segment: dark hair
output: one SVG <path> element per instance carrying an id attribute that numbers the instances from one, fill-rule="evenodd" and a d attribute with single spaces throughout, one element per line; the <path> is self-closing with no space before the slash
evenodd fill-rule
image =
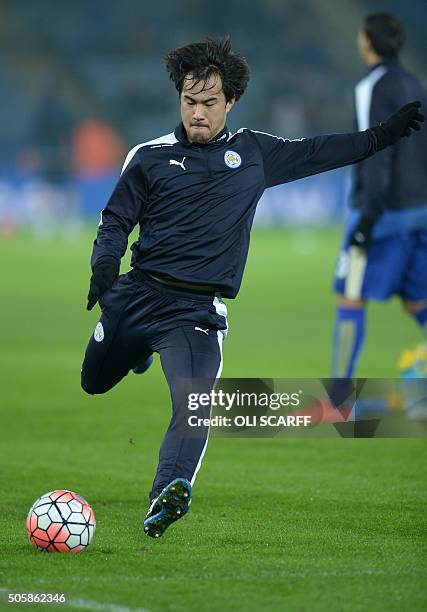
<path id="1" fill-rule="evenodd" d="M 250 69 L 246 60 L 242 55 L 231 50 L 231 40 L 229 36 L 223 39 L 206 38 L 199 42 L 189 44 L 171 51 L 165 58 L 166 69 L 177 90 L 181 94 L 185 79 L 191 77 L 197 83 L 203 83 L 202 90 L 206 88 L 206 83 L 213 76 L 218 74 L 221 78 L 223 91 L 227 102 L 234 97 L 238 100 L 243 95 L 250 77 Z"/>
<path id="2" fill-rule="evenodd" d="M 375 51 L 379 55 L 385 57 L 396 57 L 403 46 L 404 40 L 404 27 L 400 20 L 394 15 L 387 13 L 377 13 L 369 15 L 365 18 L 364 29 L 367 36 L 370 40 Z"/>

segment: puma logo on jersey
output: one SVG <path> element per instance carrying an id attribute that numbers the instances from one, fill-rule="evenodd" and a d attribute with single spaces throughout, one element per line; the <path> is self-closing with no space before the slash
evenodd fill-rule
<path id="1" fill-rule="evenodd" d="M 184 162 L 186 158 L 187 157 L 183 157 L 182 161 L 180 162 L 176 160 L 172 159 L 169 160 L 169 165 L 176 165 L 181 166 L 184 171 L 186 170 L 185 165 L 184 167 Z"/>
<path id="2" fill-rule="evenodd" d="M 199 327 L 196 326 L 194 329 L 198 331 L 200 331 L 206 334 L 207 335 L 209 335 L 209 328 L 205 329 L 203 329 Z"/>

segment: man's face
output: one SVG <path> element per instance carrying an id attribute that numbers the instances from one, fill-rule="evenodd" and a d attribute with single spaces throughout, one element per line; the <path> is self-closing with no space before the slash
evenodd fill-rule
<path id="1" fill-rule="evenodd" d="M 370 40 L 367 36 L 364 30 L 359 30 L 357 36 L 357 44 L 360 57 L 365 61 L 366 61 L 367 56 L 371 50 L 372 46 Z"/>
<path id="2" fill-rule="evenodd" d="M 227 103 L 223 92 L 221 79 L 219 75 L 212 76 L 205 84 L 202 82 L 196 82 L 189 74 L 185 80 L 180 99 L 182 122 L 186 131 L 189 142 L 203 144 L 208 142 L 218 134 L 223 128 L 225 124 L 227 114 L 234 104 L 235 98 Z"/>

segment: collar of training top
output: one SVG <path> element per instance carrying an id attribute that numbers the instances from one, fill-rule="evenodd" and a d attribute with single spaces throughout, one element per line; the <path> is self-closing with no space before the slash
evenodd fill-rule
<path id="1" fill-rule="evenodd" d="M 394 66 L 399 65 L 399 61 L 398 57 L 383 57 L 382 60 L 373 66 L 370 67 L 369 72 L 371 72 L 380 66 L 384 65 L 385 66 Z"/>
<path id="2" fill-rule="evenodd" d="M 188 145 L 193 146 L 207 146 L 221 143 L 226 141 L 229 134 L 227 126 L 224 126 L 223 130 L 220 132 L 212 139 L 208 142 L 203 144 L 201 143 L 189 143 L 185 129 L 181 121 L 181 123 L 174 130 L 175 137 L 181 142 Z"/>

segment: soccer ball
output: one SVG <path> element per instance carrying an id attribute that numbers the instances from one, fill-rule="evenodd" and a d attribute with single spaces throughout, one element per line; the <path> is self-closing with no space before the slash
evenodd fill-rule
<path id="1" fill-rule="evenodd" d="M 86 549 L 91 542 L 94 534 L 96 522 L 93 510 L 85 500 L 75 493 L 67 490 L 56 490 L 45 494 L 35 501 L 29 511 L 27 518 L 27 530 L 31 543 L 40 550 L 51 552 L 71 552 L 76 553 Z"/>

